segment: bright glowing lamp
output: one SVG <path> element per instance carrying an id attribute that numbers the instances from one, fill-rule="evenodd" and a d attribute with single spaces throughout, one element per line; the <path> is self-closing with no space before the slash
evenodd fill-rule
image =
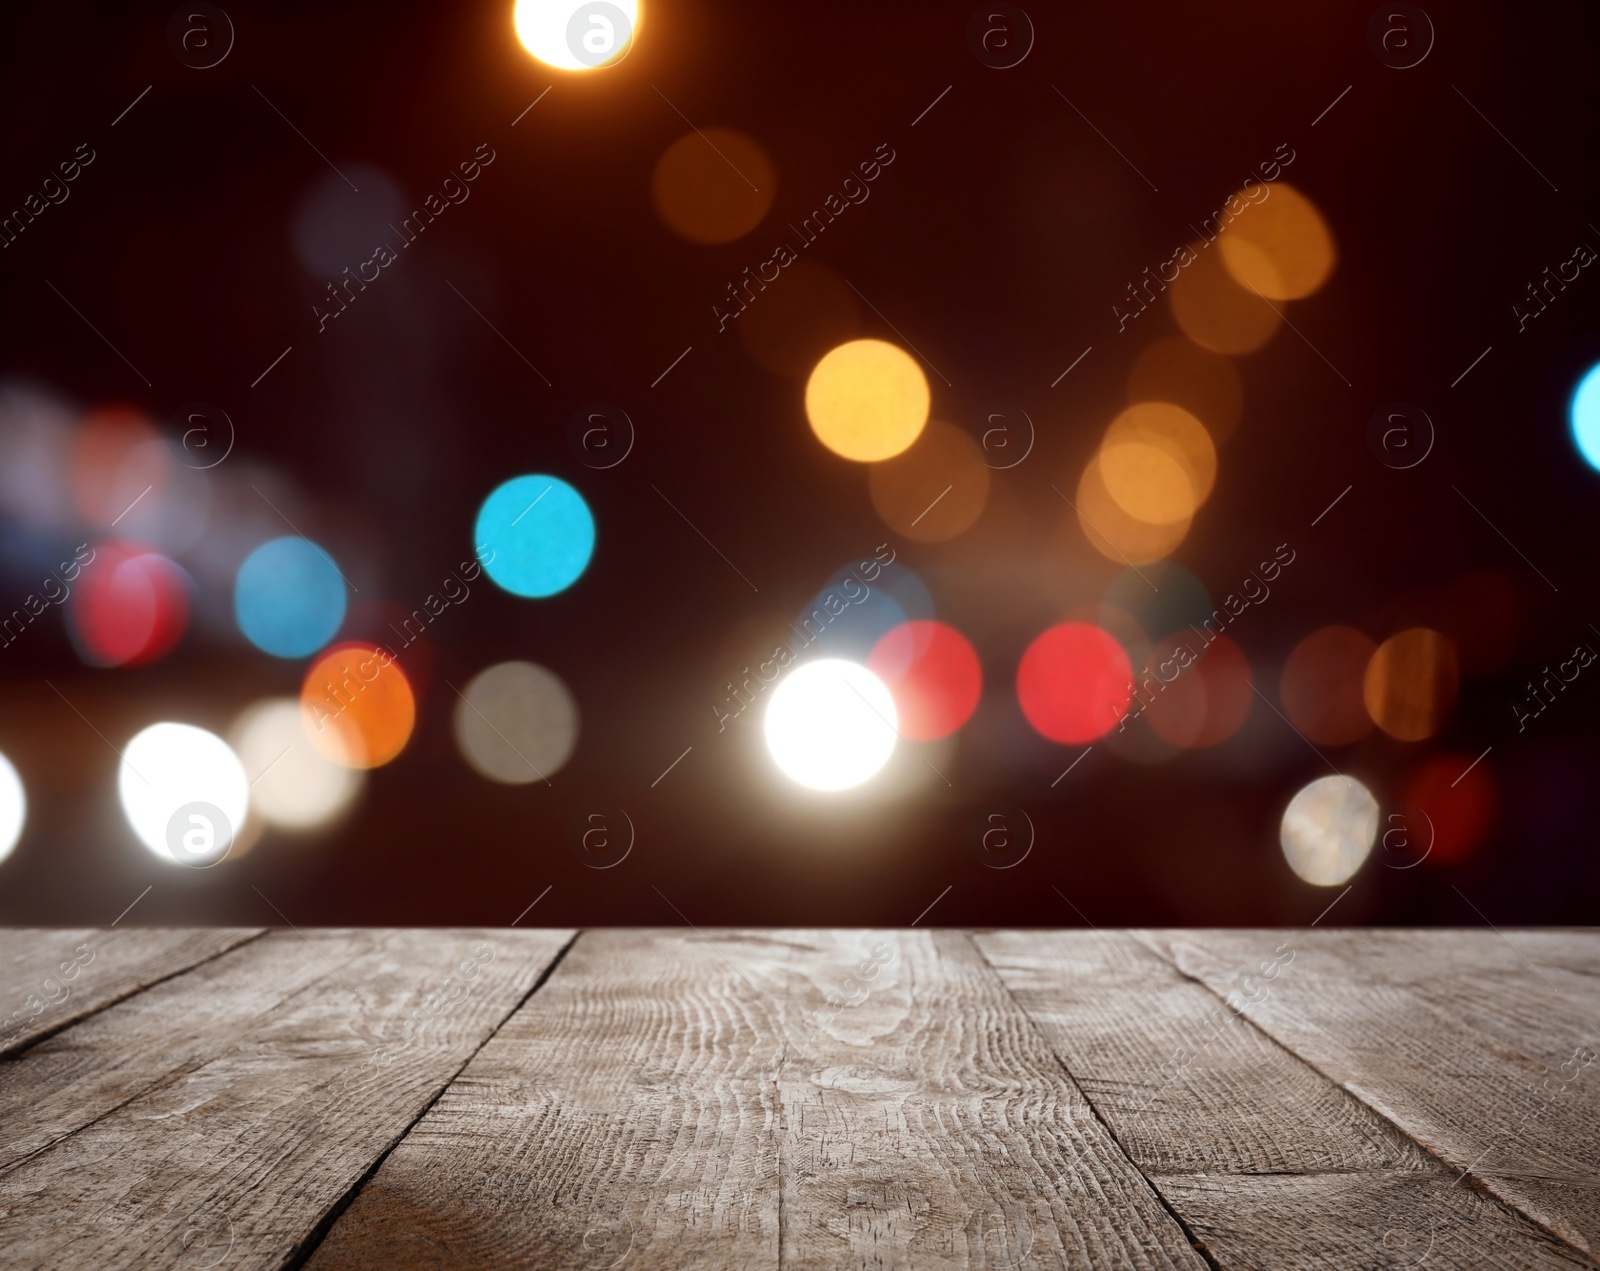
<path id="1" fill-rule="evenodd" d="M 898 718 L 893 697 L 881 679 L 860 664 L 841 659 L 821 659 L 798 666 L 777 684 L 767 709 L 764 728 L 768 748 L 779 768 L 796 783 L 811 789 L 831 791 L 856 787 L 874 776 L 891 757 L 897 738 Z"/>
<path id="2" fill-rule="evenodd" d="M 19 775 L 8 758 L 0 753 L 0 861 L 11 854 L 19 838 L 25 822 L 27 809 L 25 792 Z"/>
<path id="3" fill-rule="evenodd" d="M 514 24 L 519 39 L 528 52 L 549 66 L 564 70 L 587 71 L 618 61 L 627 53 L 639 24 L 639 0 L 517 0 L 514 11 Z"/>
<path id="4" fill-rule="evenodd" d="M 249 784 L 243 764 L 224 740 L 207 730 L 181 723 L 163 722 L 148 726 L 125 745 L 118 776 L 118 792 L 125 813 L 136 835 L 156 857 L 193 867 L 210 866 L 225 857 L 248 810 Z"/>

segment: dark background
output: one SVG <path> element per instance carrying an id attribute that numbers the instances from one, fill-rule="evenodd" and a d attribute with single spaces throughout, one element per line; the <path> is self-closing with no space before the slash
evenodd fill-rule
<path id="1" fill-rule="evenodd" d="M 1385 802 L 1429 755 L 1483 752 L 1498 796 L 1494 831 L 1461 862 L 1388 870 L 1375 852 L 1330 922 L 1592 922 L 1600 895 L 1595 694 L 1587 678 L 1522 734 L 1511 711 L 1526 680 L 1600 622 L 1593 596 L 1599 477 L 1578 460 L 1565 424 L 1571 386 L 1600 352 L 1591 269 L 1521 334 L 1509 313 L 1527 283 L 1595 232 L 1595 6 L 1428 4 L 1438 43 L 1419 67 L 1391 70 L 1367 46 L 1368 3 L 1028 5 L 1038 40 L 1021 66 L 990 70 L 967 47 L 968 5 L 649 3 L 637 47 L 621 65 L 583 76 L 547 70 L 516 43 L 508 3 L 231 4 L 236 47 L 214 70 L 189 70 L 166 47 L 169 6 L 65 3 L 13 7 L 0 60 L 0 199 L 9 209 L 84 140 L 98 153 L 72 194 L 0 256 L 0 371 L 89 403 L 129 401 L 161 423 L 195 398 L 222 404 L 239 428 L 235 463 L 275 466 L 304 494 L 305 532 L 329 545 L 363 596 L 413 607 L 470 553 L 472 516 L 490 488 L 521 471 L 561 474 L 591 502 L 600 539 L 588 574 L 559 598 L 522 602 L 480 581 L 408 666 L 421 698 L 417 734 L 338 827 L 304 842 L 270 834 L 243 859 L 193 873 L 154 861 L 121 819 L 111 745 L 161 717 L 222 729 L 255 696 L 296 691 L 303 662 L 282 663 L 195 626 L 166 660 L 141 670 L 85 669 L 55 624 L 0 653 L 0 746 L 20 768 L 32 805 L 22 843 L 0 869 L 0 921 L 105 924 L 153 882 L 130 922 L 261 922 L 350 923 L 508 923 L 548 887 L 527 923 L 880 924 L 947 924 L 1307 923 L 1338 893 L 1303 885 L 1283 864 L 1277 822 L 1292 792 L 1327 769 L 1262 701 L 1226 745 L 1149 766 L 1098 749 L 1052 789 L 1078 749 L 1045 743 L 1022 722 L 1011 684 L 1027 641 L 1117 572 L 1062 526 L 1061 500 L 1115 412 L 1134 356 L 1176 327 L 1162 306 L 1118 334 L 1110 303 L 1285 142 L 1297 155 L 1284 177 L 1317 202 L 1340 245 L 1339 269 L 1261 352 L 1239 359 L 1246 404 L 1211 497 L 1176 556 L 1219 597 L 1285 541 L 1298 560 L 1235 633 L 1269 699 L 1286 653 L 1316 626 L 1349 621 L 1381 641 L 1469 569 L 1500 570 L 1514 585 L 1515 653 L 1501 674 L 1470 679 L 1444 732 L 1424 744 L 1374 738 L 1332 754 Z M 935 416 L 969 427 L 996 402 L 1026 409 L 1040 430 L 1031 458 L 997 477 L 982 521 L 949 545 L 894 544 L 984 659 L 984 703 L 955 743 L 933 748 L 949 788 L 901 754 L 885 779 L 839 796 L 803 793 L 772 771 L 754 711 L 719 734 L 710 703 L 838 568 L 893 538 L 867 500 L 865 471 L 817 446 L 801 410 L 801 382 L 768 373 L 709 314 L 727 284 L 885 141 L 897 158 L 813 252 L 863 291 L 952 383 L 932 377 Z M 485 141 L 498 157 L 440 222 L 325 333 L 309 315 L 322 286 L 294 258 L 288 223 L 306 193 L 333 174 L 262 93 L 338 166 L 381 169 L 416 203 Z M 463 764 L 450 733 L 454 683 L 509 657 L 547 664 L 569 684 L 583 713 L 579 750 L 548 786 L 496 787 Z M 648 198 L 655 159 L 687 128 L 661 94 L 697 124 L 740 128 L 775 160 L 779 194 L 765 223 L 734 244 L 696 247 L 667 232 Z M 1408 472 L 1381 466 L 1365 442 L 1373 409 L 1396 398 L 1421 404 L 1439 429 L 1430 459 Z M 615 470 L 585 469 L 565 441 L 574 409 L 614 401 L 638 426 L 635 452 Z M 635 851 L 617 869 L 588 870 L 569 849 L 571 820 L 598 803 L 624 808 L 638 830 Z M 1030 813 L 1039 842 L 1018 869 L 989 870 L 972 853 L 972 819 L 1003 803 Z M 148 388 L 47 286 L 48 278 L 151 380 Z M 670 497 L 759 589 L 744 584 L 652 489 Z M 549 387 L 462 303 L 447 278 L 552 381 Z M 1159 189 L 1153 190 L 1051 87 L 1059 87 Z M 862 333 L 898 338 L 868 310 Z"/>

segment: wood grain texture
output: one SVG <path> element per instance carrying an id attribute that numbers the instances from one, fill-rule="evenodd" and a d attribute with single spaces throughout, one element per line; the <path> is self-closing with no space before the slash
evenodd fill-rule
<path id="1" fill-rule="evenodd" d="M 1351 1094 L 1341 1089 L 1127 933 L 992 932 L 974 938 L 1128 1153 L 1221 1266 L 1288 1270 L 1335 1267 L 1469 1268 L 1487 1265 L 1549 1268 L 1595 1265 L 1506 1204 L 1478 1190 Z M 1266 932 L 1241 947 L 1240 972 L 1254 971 L 1269 992 L 1284 988 L 1299 970 L 1296 932 Z"/>
<path id="2" fill-rule="evenodd" d="M 1289 933 L 1166 931 L 1141 934 L 1179 969 L 1219 994 L 1235 993 L 1250 1020 L 1449 1163 L 1556 1235 L 1593 1255 L 1600 1246 L 1600 1065 L 1591 1065 L 1600 1044 L 1599 936 L 1594 933 L 1440 932 L 1326 930 Z M 1264 986 L 1245 989 L 1240 974 L 1255 967 L 1261 949 L 1289 935 L 1297 952 L 1293 971 Z M 1548 966 L 1531 965 L 1509 940 L 1543 954 Z"/>
<path id="3" fill-rule="evenodd" d="M 316 1271 L 394 1265 L 424 1268 L 776 1268 L 779 1230 L 777 1072 L 783 1046 L 779 1023 L 784 964 L 792 951 L 779 935 L 610 930 L 584 933 L 545 985 L 513 1016 L 377 1171 L 308 1264 Z"/>
<path id="4" fill-rule="evenodd" d="M 571 935 L 568 931 L 387 931 L 274 933 L 145 994 L 61 1035 L 18 1062 L 80 1088 L 90 1102 L 114 1100 L 118 1080 L 126 1075 L 132 1096 L 0 1173 L 0 1267 L 59 1267 L 72 1265 L 277 1267 L 283 1265 L 531 989 Z M 38 1139 L 63 1124 L 59 1104 L 27 1128 Z"/>
<path id="5" fill-rule="evenodd" d="M 0 929 L 0 1057 L 16 1053 L 38 1040 L 168 977 L 181 972 L 261 934 L 261 929 L 174 929 L 129 927 L 118 929 Z"/>
<path id="6" fill-rule="evenodd" d="M 909 1268 L 1205 1267 L 1204 1261 L 1106 1130 L 1031 1023 L 965 934 L 950 931 L 822 932 L 791 934 L 802 945 L 790 962 L 786 1031 L 793 1040 L 780 1075 L 784 1122 L 782 1265 L 787 1268 Z"/>

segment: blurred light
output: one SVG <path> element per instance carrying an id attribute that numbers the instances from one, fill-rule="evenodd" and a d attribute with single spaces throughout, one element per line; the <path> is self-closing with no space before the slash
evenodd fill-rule
<path id="1" fill-rule="evenodd" d="M 572 486 L 556 477 L 535 474 L 516 477 L 497 487 L 482 504 L 473 533 L 478 557 L 490 579 L 505 590 L 519 596 L 537 598 L 559 593 L 578 579 L 588 566 L 595 545 L 595 523 L 585 500 Z"/>
<path id="2" fill-rule="evenodd" d="M 1332 235 L 1313 202 L 1282 180 L 1266 187 L 1271 193 L 1257 204 L 1246 199 L 1244 211 L 1229 223 L 1217 240 L 1226 269 L 1240 285 L 1272 300 L 1303 299 L 1318 290 L 1332 271 L 1336 259 Z"/>
<path id="3" fill-rule="evenodd" d="M 1363 784 L 1346 776 L 1334 775 L 1313 780 L 1293 797 L 1282 816 L 1280 840 L 1286 860 L 1294 872 L 1306 882 L 1319 886 L 1336 886 L 1346 882 L 1362 867 L 1376 838 L 1379 814 L 1377 801 Z"/>
<path id="4" fill-rule="evenodd" d="M 457 700 L 454 720 L 456 741 L 468 763 L 485 778 L 508 784 L 523 784 L 547 779 L 567 762 L 575 747 L 579 728 L 578 705 L 564 683 L 549 669 L 526 661 L 512 661 L 491 666 L 475 676 Z"/>
<path id="5" fill-rule="evenodd" d="M 137 492 L 131 505 L 127 505 L 112 529 L 118 537 L 135 539 L 169 555 L 186 554 L 200 542 L 212 524 L 213 482 L 210 474 L 185 464 L 183 448 L 164 440 L 146 442 L 140 446 L 157 452 L 153 459 L 136 453 L 129 456 L 128 467 L 135 470 L 159 465 L 166 470 L 163 480 L 141 495 Z"/>
<path id="6" fill-rule="evenodd" d="M 104 542 L 94 545 L 92 559 L 87 557 L 68 602 L 71 635 L 82 659 L 97 666 L 138 666 L 158 660 L 174 648 L 189 622 L 190 584 L 187 573 L 169 559 L 130 543 Z"/>
<path id="7" fill-rule="evenodd" d="M 273 698 L 256 702 L 240 714 L 230 730 L 230 739 L 249 777 L 252 807 L 268 824 L 288 830 L 306 830 L 329 823 L 347 811 L 362 787 L 365 775 L 345 762 L 333 762 L 308 740 L 301 702 L 294 698 Z M 331 732 L 323 737 L 324 746 L 339 746 L 338 735 Z"/>
<path id="8" fill-rule="evenodd" d="M 742 344 L 756 361 L 776 374 L 805 377 L 825 353 L 834 346 L 857 337 L 860 329 L 859 307 L 854 292 L 839 274 L 818 263 L 801 260 L 783 267 L 781 286 L 774 286 L 736 317 Z"/>
<path id="9" fill-rule="evenodd" d="M 1211 252 L 1208 245 L 1194 244 L 1190 248 L 1196 259 L 1179 273 L 1168 289 L 1174 318 L 1185 335 L 1203 347 L 1217 353 L 1234 355 L 1252 352 L 1266 344 L 1275 333 L 1281 321 L 1268 301 L 1238 285 L 1226 270 L 1220 254 Z"/>
<path id="10" fill-rule="evenodd" d="M 1456 654 L 1450 641 L 1437 631 L 1422 627 L 1406 629 L 1384 641 L 1373 654 L 1364 674 L 1363 697 L 1369 715 L 1382 730 L 1400 741 L 1416 741 L 1431 736 L 1441 727 L 1455 701 L 1459 677 Z"/>
<path id="11" fill-rule="evenodd" d="M 1121 412 L 1108 427 L 1102 443 L 1102 477 L 1114 499 L 1130 514 L 1154 524 L 1167 524 L 1187 519 L 1209 497 L 1216 477 L 1217 459 L 1214 444 L 1200 421 L 1180 407 L 1165 403 L 1140 403 Z M 1152 449 L 1167 457 L 1179 470 L 1184 480 L 1175 483 L 1162 465 L 1151 463 L 1147 452 Z M 1136 456 L 1133 467 L 1113 457 L 1113 451 Z M 1139 475 L 1148 470 L 1148 483 Z"/>
<path id="12" fill-rule="evenodd" d="M 931 397 L 925 376 L 911 355 L 894 345 L 875 339 L 860 339 L 835 347 L 816 364 L 805 389 L 805 409 L 813 431 L 826 447 L 843 458 L 863 462 L 876 462 L 893 457 L 910 447 L 926 425 Z"/>
<path id="13" fill-rule="evenodd" d="M 309 667 L 301 691 L 304 733 L 327 759 L 356 768 L 375 768 L 390 762 L 403 750 L 414 729 L 416 709 L 412 689 L 403 671 L 386 650 L 366 643 L 353 642 L 333 647 Z"/>
<path id="14" fill-rule="evenodd" d="M 763 148 L 747 135 L 729 128 L 710 127 L 683 135 L 662 154 L 653 174 L 651 193 L 656 212 L 669 229 L 688 241 L 708 245 L 730 242 L 754 230 L 769 210 L 776 191 L 776 170 Z M 760 304 L 765 283 L 760 277 L 758 272 L 730 285 L 730 293 L 717 302 L 719 308 L 737 313 L 748 304 Z"/>
<path id="15" fill-rule="evenodd" d="M 0 754 L 0 862 L 10 856 L 19 840 L 26 820 L 27 808 L 26 794 L 19 774 L 13 764 L 4 754 Z"/>
<path id="16" fill-rule="evenodd" d="M 1254 699 L 1253 680 L 1249 663 L 1237 644 L 1222 634 L 1214 637 L 1209 645 L 1191 635 L 1178 634 L 1161 643 L 1152 655 L 1151 668 L 1154 674 L 1141 681 L 1138 694 L 1150 702 L 1145 712 L 1153 732 L 1169 743 L 1189 750 L 1215 746 L 1233 735 L 1245 722 Z M 1186 668 L 1174 656 L 1179 648 L 1187 648 L 1195 656 Z"/>
<path id="17" fill-rule="evenodd" d="M 181 723 L 163 722 L 146 727 L 124 746 L 118 778 L 118 790 L 123 809 L 136 835 L 155 856 L 191 866 L 210 865 L 226 856 L 238 829 L 244 824 L 249 804 L 249 784 L 243 764 L 224 740 L 207 730 Z"/>
<path id="18" fill-rule="evenodd" d="M 1584 460 L 1594 469 L 1600 470 L 1600 362 L 1585 373 L 1574 392 L 1570 406 L 1570 426 L 1576 444 Z"/>
<path id="19" fill-rule="evenodd" d="M 1080 480 L 1073 510 L 1089 543 L 1104 556 L 1120 565 L 1138 566 L 1161 559 L 1177 548 L 1187 534 L 1191 522 L 1188 518 L 1167 524 L 1153 524 L 1130 515 L 1113 499 L 1106 486 L 1101 467 L 1102 454 L 1098 451 L 1089 461 Z"/>
<path id="20" fill-rule="evenodd" d="M 839 568 L 794 623 L 794 650 L 798 653 L 811 644 L 831 656 L 864 662 L 880 638 L 890 630 L 910 620 L 933 618 L 934 606 L 928 589 L 916 573 L 896 563 L 866 569 L 877 562 L 867 561 Z"/>
<path id="21" fill-rule="evenodd" d="M 1426 859 L 1446 865 L 1466 857 L 1483 839 L 1493 823 L 1496 802 L 1494 781 L 1487 763 L 1475 762 L 1472 755 L 1444 754 L 1423 763 L 1407 781 L 1402 794 L 1402 807 L 1420 808 L 1426 817 L 1426 825 L 1414 825 L 1407 814 L 1407 830 L 1413 835 L 1422 835 L 1430 825 L 1433 837 Z"/>
<path id="22" fill-rule="evenodd" d="M 1300 641 L 1285 661 L 1278 690 L 1287 719 L 1312 742 L 1323 745 L 1346 745 L 1360 740 L 1370 732 L 1372 719 L 1367 710 L 1363 689 L 1366 672 L 1378 645 L 1354 627 L 1335 625 L 1319 629 Z"/>
<path id="23" fill-rule="evenodd" d="M 933 741 L 952 735 L 966 723 L 978 705 L 982 687 L 982 673 L 977 655 L 968 640 L 950 625 L 936 621 L 917 620 L 903 624 L 886 633 L 874 646 L 867 665 L 891 690 L 898 710 L 900 734 L 909 741 Z"/>
<path id="24" fill-rule="evenodd" d="M 888 526 L 909 539 L 927 542 L 943 541 L 959 536 L 979 518 L 987 500 L 991 473 L 976 443 L 964 431 L 947 423 L 932 421 L 909 449 L 894 457 L 873 465 L 869 471 L 869 494 L 876 510 Z"/>
<path id="25" fill-rule="evenodd" d="M 1127 386 L 1128 403 L 1165 402 L 1180 406 L 1198 419 L 1218 444 L 1227 440 L 1236 429 L 1241 414 L 1243 397 L 1240 376 L 1231 361 L 1181 336 L 1156 341 L 1141 352 L 1130 371 Z"/>
<path id="26" fill-rule="evenodd" d="M 517 0 L 513 17 L 518 38 L 527 51 L 545 64 L 559 69 L 583 71 L 597 68 L 625 57 L 639 26 L 639 0 Z"/>
<path id="27" fill-rule="evenodd" d="M 259 545 L 240 566 L 234 589 L 234 612 L 242 633 L 258 648 L 276 657 L 293 658 L 309 655 L 327 643 L 338 630 L 346 612 L 345 582 L 335 563 L 321 547 L 299 536 L 284 536 Z"/>
<path id="28" fill-rule="evenodd" d="M 801 664 L 782 677 L 773 691 L 765 714 L 764 731 L 768 747 L 779 769 L 797 783 L 810 789 L 833 791 L 858 786 L 876 774 L 888 760 L 895 747 L 898 716 L 894 698 L 882 681 L 866 667 L 841 659 L 824 659 Z"/>
<path id="29" fill-rule="evenodd" d="M 85 522 L 100 529 L 112 528 L 140 504 L 160 497 L 172 467 L 172 460 L 145 415 L 128 406 L 109 406 L 90 413 L 73 444 L 71 481 L 74 505 Z"/>
<path id="30" fill-rule="evenodd" d="M 290 238 L 299 263 L 318 283 L 346 281 L 339 275 L 347 270 L 352 274 L 375 254 L 376 246 L 405 240 L 398 226 L 412 211 L 400 186 L 385 172 L 368 164 L 345 164 L 350 181 L 333 171 L 320 178 L 300 199 L 291 219 Z"/>
<path id="31" fill-rule="evenodd" d="M 1131 703 L 1133 671 L 1125 649 L 1108 631 L 1090 623 L 1066 622 L 1046 630 L 1029 645 L 1020 662 L 1016 684 L 1018 700 L 1025 717 L 1035 730 L 1051 741 L 1064 744 L 1085 743 L 1102 736 L 1121 721 Z"/>
<path id="32" fill-rule="evenodd" d="M 1188 633 L 1202 626 L 1214 613 L 1212 601 L 1204 585 L 1196 575 L 1185 567 L 1169 561 L 1156 561 L 1141 569 L 1125 568 L 1116 575 L 1104 594 L 1104 604 L 1124 612 L 1134 620 L 1142 631 L 1158 638 L 1175 632 Z M 1108 624 L 1102 623 L 1117 634 L 1130 649 L 1133 643 Z"/>
<path id="33" fill-rule="evenodd" d="M 70 453 L 78 425 L 75 416 L 64 403 L 29 384 L 3 380 L 0 384 L 0 507 L 32 526 L 66 528 L 74 520 L 70 487 Z"/>

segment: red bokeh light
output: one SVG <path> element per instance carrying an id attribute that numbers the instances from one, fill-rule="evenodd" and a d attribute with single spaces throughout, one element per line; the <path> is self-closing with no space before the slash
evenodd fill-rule
<path id="1" fill-rule="evenodd" d="M 75 582 L 69 606 L 73 634 L 81 656 L 91 664 L 103 666 L 130 666 L 151 663 L 173 650 L 188 623 L 190 582 L 184 570 L 165 556 L 130 542 L 99 543 Z"/>
<path id="2" fill-rule="evenodd" d="M 934 741 L 951 735 L 969 720 L 979 701 L 982 685 L 981 667 L 973 647 L 961 633 L 947 624 L 932 620 L 914 620 L 896 626 L 882 636 L 872 650 L 866 665 L 886 683 L 895 699 L 902 736 L 911 741 Z"/>
<path id="3" fill-rule="evenodd" d="M 1402 804 L 1421 809 L 1433 828 L 1432 847 L 1428 857 L 1431 862 L 1450 864 L 1468 855 L 1484 838 L 1493 823 L 1496 801 L 1494 780 L 1486 765 L 1479 763 L 1474 767 L 1471 755 L 1447 754 L 1426 761 L 1411 775 L 1402 792 Z"/>
<path id="4" fill-rule="evenodd" d="M 1029 645 L 1019 664 L 1016 686 L 1019 703 L 1028 722 L 1045 738 L 1062 744 L 1082 744 L 1102 736 L 1121 721 L 1131 701 L 1132 668 L 1125 649 L 1109 632 L 1091 623 L 1065 622 L 1046 630 Z"/>
<path id="5" fill-rule="evenodd" d="M 1170 744 L 1195 749 L 1216 745 L 1232 736 L 1247 718 L 1254 694 L 1250 665 L 1238 645 L 1224 635 L 1215 636 L 1209 646 L 1193 636 L 1168 638 L 1152 656 L 1152 667 L 1175 670 L 1171 682 L 1157 687 L 1147 711 L 1152 729 Z M 1179 649 L 1187 649 L 1193 663 L 1183 668 L 1175 656 Z M 1139 688 L 1143 696 L 1148 681 Z"/>

